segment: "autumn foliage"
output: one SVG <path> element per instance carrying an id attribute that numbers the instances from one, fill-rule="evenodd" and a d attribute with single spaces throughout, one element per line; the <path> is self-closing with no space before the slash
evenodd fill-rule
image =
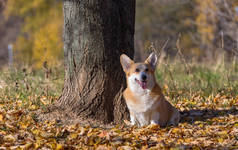
<path id="1" fill-rule="evenodd" d="M 30 0 L 7 0 L 7 6 L 5 12 L 5 16 L 8 17 L 13 16 L 17 16 L 21 18 L 24 22 L 21 29 L 21 33 L 18 38 L 14 46 L 15 53 L 15 58 L 18 63 L 31 66 L 33 63 L 33 67 L 39 68 L 42 67 L 43 62 L 47 61 L 50 66 L 55 65 L 63 57 L 62 40 L 62 30 L 63 20 L 62 1 L 52 0 L 38 0 L 34 1 Z"/>
<path id="2" fill-rule="evenodd" d="M 180 46 L 183 54 L 188 58 L 194 57 L 199 59 L 205 57 L 211 59 L 211 57 L 216 57 L 222 52 L 226 52 L 233 55 L 237 53 L 237 41 L 238 33 L 234 32 L 237 28 L 238 14 L 235 10 L 238 4 L 236 0 L 219 0 L 215 1 L 207 0 L 178 1 L 172 0 L 164 1 L 166 0 L 152 1 L 138 0 L 136 5 L 136 32 L 135 37 L 136 57 L 139 57 L 139 54 L 143 54 L 152 42 L 158 47 L 162 47 L 167 39 L 168 42 L 165 48 L 166 52 L 167 53 L 172 56 L 176 55 L 176 42 L 180 34 Z M 5 17 L 18 16 L 24 21 L 21 29 L 21 33 L 15 42 L 14 49 L 16 64 L 22 64 L 33 67 L 40 68 L 46 60 L 50 66 L 56 65 L 63 56 L 62 33 L 63 20 L 62 1 L 54 0 L 39 0 L 35 1 L 27 0 L 8 0 L 5 11 Z"/>
<path id="3" fill-rule="evenodd" d="M 238 20 L 238 13 L 236 10 L 238 5 L 237 0 L 184 0 L 180 1 L 172 0 L 166 0 L 150 1 L 138 0 L 137 3 L 136 40 L 136 47 L 141 51 L 143 51 L 149 47 L 152 41 L 159 49 L 168 41 L 165 48 L 166 52 L 171 56 L 176 55 L 176 42 L 180 37 L 180 45 L 182 53 L 188 58 L 195 58 L 200 60 L 201 58 L 216 59 L 218 55 L 226 52 L 232 55 L 237 52 L 237 39 L 238 35 L 236 31 Z"/>
<path id="4" fill-rule="evenodd" d="M 118 125 L 112 124 L 106 125 L 90 123 L 82 124 L 81 120 L 64 118 L 47 120 L 38 117 L 48 112 L 48 106 L 54 103 L 61 94 L 64 81 L 64 70 L 58 63 L 63 57 L 62 31 L 63 21 L 62 0 L 8 0 L 4 13 L 6 18 L 16 16 L 23 20 L 21 32 L 14 44 L 14 60 L 16 64 L 30 67 L 17 70 L 1 70 L 0 75 L 0 149 L 99 149 L 124 149 L 128 150 L 141 149 L 192 149 L 196 150 L 203 149 L 238 149 L 238 72 L 237 57 L 228 63 L 225 58 L 225 51 L 233 56 L 237 55 L 237 40 L 238 34 L 237 30 L 238 14 L 234 11 L 238 4 L 237 0 L 193 0 L 189 1 L 163 0 L 148 1 L 144 0 L 137 0 L 137 14 L 135 42 L 137 53 L 142 52 L 153 44 L 158 47 L 162 47 L 167 39 L 168 42 L 161 51 L 156 72 L 156 78 L 166 97 L 180 112 L 182 117 L 178 126 L 161 127 L 156 125 L 145 126 L 140 128 L 129 125 L 128 120 L 124 120 L 123 124 Z M 184 59 L 195 56 L 199 58 L 208 57 L 214 58 L 218 54 L 223 55 L 218 59 L 197 63 L 197 61 L 188 61 Z M 175 56 L 172 61 L 169 56 Z M 44 69 L 39 69 L 44 64 Z M 47 64 L 54 69 L 49 69 Z"/>

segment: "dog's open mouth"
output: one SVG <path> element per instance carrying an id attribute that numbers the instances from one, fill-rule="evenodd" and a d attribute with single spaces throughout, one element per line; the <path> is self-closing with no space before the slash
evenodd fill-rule
<path id="1" fill-rule="evenodd" d="M 145 81 L 140 81 L 136 79 L 135 79 L 138 84 L 144 89 L 148 88 L 147 87 L 147 82 Z"/>

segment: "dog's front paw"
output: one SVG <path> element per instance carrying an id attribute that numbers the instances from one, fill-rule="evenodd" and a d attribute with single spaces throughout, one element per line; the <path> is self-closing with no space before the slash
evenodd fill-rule
<path id="1" fill-rule="evenodd" d="M 136 123 L 131 121 L 125 120 L 124 119 L 124 123 L 128 126 L 132 126 L 136 125 Z"/>
<path id="2" fill-rule="evenodd" d="M 130 124 L 132 126 L 136 125 L 136 122 L 135 121 L 131 121 Z"/>
<path id="3" fill-rule="evenodd" d="M 159 123 L 159 122 L 155 120 L 151 120 L 150 124 L 154 125 L 158 125 Z"/>

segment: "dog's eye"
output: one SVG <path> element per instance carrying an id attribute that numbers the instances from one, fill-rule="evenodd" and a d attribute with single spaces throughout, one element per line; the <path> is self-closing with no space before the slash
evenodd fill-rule
<path id="1" fill-rule="evenodd" d="M 137 67 L 135 71 L 136 72 L 140 72 L 140 71 Z"/>
<path id="2" fill-rule="evenodd" d="M 147 67 L 145 70 L 146 72 L 149 71 Z"/>

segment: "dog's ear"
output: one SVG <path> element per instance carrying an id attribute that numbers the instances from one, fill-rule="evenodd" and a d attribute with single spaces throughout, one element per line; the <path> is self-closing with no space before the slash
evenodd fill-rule
<path id="1" fill-rule="evenodd" d="M 126 72 L 127 72 L 132 64 L 134 63 L 127 55 L 123 54 L 120 56 L 120 61 L 123 69 L 125 73 Z"/>
<path id="2" fill-rule="evenodd" d="M 155 70 L 157 62 L 157 56 L 153 51 L 145 61 L 145 63 L 149 64 L 152 68 L 153 69 Z"/>

